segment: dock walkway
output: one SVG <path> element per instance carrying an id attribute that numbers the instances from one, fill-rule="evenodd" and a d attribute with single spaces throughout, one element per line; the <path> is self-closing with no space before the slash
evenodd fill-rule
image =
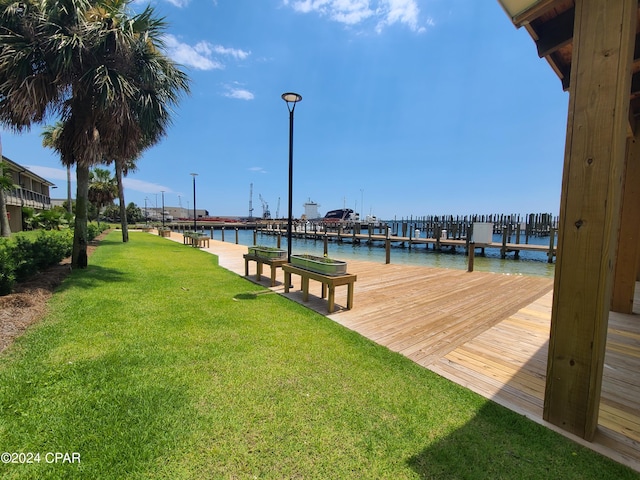
<path id="1" fill-rule="evenodd" d="M 346 310 L 346 292 L 336 291 L 336 313 L 327 315 L 326 302 L 320 298 L 320 287 L 310 289 L 310 301 L 304 305 L 382 345 L 405 356 L 442 376 L 556 431 L 640 472 L 640 323 L 636 315 L 611 314 L 598 431 L 594 442 L 588 442 L 558 429 L 542 419 L 553 283 L 549 278 L 498 274 L 357 261 L 349 261 L 349 272 L 358 275 L 353 310 Z M 218 256 L 219 266 L 244 276 L 246 246 L 211 240 L 211 247 L 202 249 Z M 278 270 L 277 285 L 271 289 L 302 304 L 302 293 L 298 285 L 284 295 L 283 274 Z M 269 288 L 270 279 L 266 276 L 259 284 Z M 173 232 L 172 239 L 182 243 L 181 235 Z M 640 311 L 640 296 L 636 301 L 636 311 Z"/>
<path id="2" fill-rule="evenodd" d="M 321 240 L 325 239 L 338 242 L 349 241 L 356 243 L 388 242 L 395 244 L 401 244 L 411 246 L 423 245 L 428 249 L 430 245 L 434 249 L 439 250 L 444 247 L 461 248 L 467 251 L 471 245 L 476 249 L 498 249 L 501 253 L 501 258 L 507 258 L 506 253 L 514 253 L 514 257 L 518 259 L 520 251 L 528 251 L 546 254 L 549 263 L 552 263 L 556 253 L 556 248 L 554 244 L 554 238 L 550 238 L 550 244 L 546 245 L 522 243 L 515 243 L 507 241 L 505 236 L 503 242 L 476 243 L 472 244 L 468 239 L 415 237 L 407 236 L 388 236 L 380 234 L 329 231 L 325 232 L 310 231 L 293 231 L 292 236 L 296 238 L 303 238 Z M 259 229 L 261 234 L 286 236 L 286 231 L 278 229 Z"/>

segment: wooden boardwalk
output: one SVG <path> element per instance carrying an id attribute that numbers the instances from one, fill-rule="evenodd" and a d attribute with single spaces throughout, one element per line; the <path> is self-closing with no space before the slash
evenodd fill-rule
<path id="1" fill-rule="evenodd" d="M 393 244 L 401 243 L 411 246 L 423 245 L 428 249 L 430 245 L 435 249 L 446 247 L 468 249 L 471 245 L 466 239 L 410 237 L 404 236 L 388 236 L 380 234 L 345 232 L 330 232 L 296 231 L 291 234 L 296 238 L 312 238 L 318 240 L 326 238 L 331 241 L 370 242 L 384 242 L 388 240 Z M 499 249 L 506 259 L 506 253 L 515 253 L 516 259 L 521 251 L 529 251 L 547 254 L 551 264 L 557 250 L 553 244 L 545 245 L 522 243 L 514 243 L 506 242 L 474 243 L 474 249 Z M 280 235 L 284 238 L 287 231 L 276 229 L 260 229 L 261 233 L 269 235 Z"/>
<path id="2" fill-rule="evenodd" d="M 640 318 L 635 315 L 611 314 L 598 431 L 594 442 L 586 442 L 545 422 L 542 417 L 552 298 L 552 280 L 539 277 L 508 275 L 356 261 L 349 261 L 349 273 L 357 274 L 353 310 L 346 310 L 346 288 L 336 290 L 336 313 L 326 315 L 326 301 L 320 299 L 320 284 L 311 283 L 308 307 L 435 372 L 452 381 L 571 438 L 575 441 L 640 471 Z M 244 255 L 248 247 L 213 240 L 207 251 L 219 256 L 219 265 L 244 276 Z M 302 303 L 301 286 L 297 285 L 285 296 Z M 283 294 L 283 274 L 279 269 L 277 286 L 272 289 Z M 260 284 L 269 289 L 269 274 L 265 271 Z M 636 300 L 636 311 L 640 311 L 640 296 Z M 250 279 L 254 279 L 255 270 L 250 270 Z"/>

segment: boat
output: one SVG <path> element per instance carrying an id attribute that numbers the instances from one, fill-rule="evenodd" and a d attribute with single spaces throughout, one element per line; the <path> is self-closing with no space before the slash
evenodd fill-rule
<path id="1" fill-rule="evenodd" d="M 339 209 L 333 210 L 328 212 L 322 220 L 322 221 L 327 223 L 340 222 L 348 221 L 353 219 L 354 211 L 351 209 Z"/>

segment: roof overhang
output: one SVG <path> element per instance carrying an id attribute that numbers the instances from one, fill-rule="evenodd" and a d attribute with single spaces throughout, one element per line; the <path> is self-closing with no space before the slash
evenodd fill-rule
<path id="1" fill-rule="evenodd" d="M 15 162 L 3 155 L 1 160 L 6 163 L 8 167 L 15 172 L 24 173 L 28 175 L 44 185 L 51 187 L 56 185 L 31 171 L 27 169 L 23 166 Z"/>
<path id="2" fill-rule="evenodd" d="M 555 0 L 498 0 L 506 12 L 511 18 L 514 24 L 519 27 L 528 22 L 526 19 L 535 14 L 536 9 L 543 7 L 544 9 L 544 4 L 551 3 Z"/>
<path id="3" fill-rule="evenodd" d="M 573 38 L 575 11 L 575 0 L 498 0 L 517 28 L 524 27 L 528 32 L 535 43 L 539 57 L 545 59 L 560 79 L 564 91 L 569 89 L 571 73 L 571 63 L 573 51 Z M 630 117 L 640 117 L 640 35 L 636 31 L 636 47 L 631 68 L 632 72 L 632 86 L 630 94 Z M 640 21 L 640 7 L 636 13 Z"/>

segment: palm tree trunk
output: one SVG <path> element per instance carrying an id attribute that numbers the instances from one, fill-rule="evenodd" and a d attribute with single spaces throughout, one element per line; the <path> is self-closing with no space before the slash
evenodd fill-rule
<path id="1" fill-rule="evenodd" d="M 122 235 L 122 239 L 123 243 L 127 243 L 129 239 L 128 234 L 128 229 L 127 214 L 124 194 L 123 177 L 123 173 L 122 162 L 116 159 L 115 164 L 115 168 L 116 178 L 120 208 L 119 207 L 120 212 Z"/>
<path id="2" fill-rule="evenodd" d="M 67 209 L 68 213 L 71 214 L 72 212 L 72 203 L 71 182 L 71 166 L 67 164 L 67 204 L 68 202 Z"/>
<path id="3" fill-rule="evenodd" d="M 77 165 L 76 173 L 77 177 L 76 212 L 74 234 L 74 240 L 72 254 L 72 268 L 86 268 L 88 264 L 87 252 L 88 236 L 87 228 L 88 216 L 88 211 L 87 207 L 88 199 L 89 175 L 89 166 Z"/>
<path id="4" fill-rule="evenodd" d="M 6 206 L 6 198 L 4 190 L 0 190 L 0 236 L 7 237 L 11 236 L 11 232 Z"/>

